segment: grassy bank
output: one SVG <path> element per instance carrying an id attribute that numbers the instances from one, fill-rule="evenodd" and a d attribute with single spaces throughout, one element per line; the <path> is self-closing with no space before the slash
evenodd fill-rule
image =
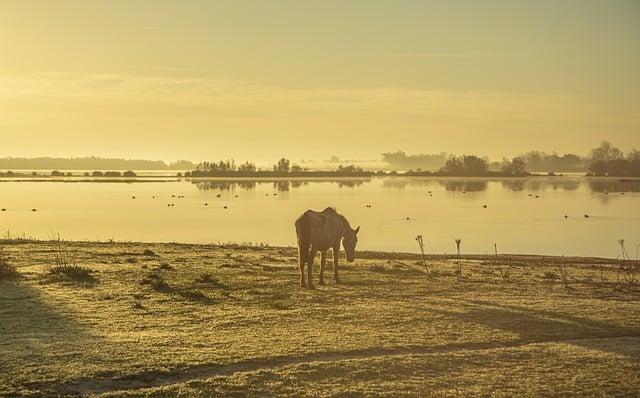
<path id="1" fill-rule="evenodd" d="M 640 390 L 640 288 L 613 260 L 522 256 L 466 257 L 460 266 L 455 259 L 429 258 L 424 266 L 415 255 L 366 252 L 353 264 L 343 266 L 341 286 L 330 282 L 312 291 L 299 288 L 295 251 L 291 248 L 165 244 L 65 242 L 3 242 L 5 262 L 20 275 L 0 279 L 0 396 L 70 394 L 121 396 L 338 395 L 495 396 L 571 394 L 586 395 L 637 395 Z"/>

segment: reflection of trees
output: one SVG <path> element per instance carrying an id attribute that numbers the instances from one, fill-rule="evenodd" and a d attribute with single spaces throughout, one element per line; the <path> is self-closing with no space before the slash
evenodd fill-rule
<path id="1" fill-rule="evenodd" d="M 306 185 L 309 183 L 305 181 L 293 180 L 295 181 L 291 181 L 291 186 L 294 188 L 298 188 L 304 185 Z"/>
<path id="2" fill-rule="evenodd" d="M 591 191 L 599 193 L 610 192 L 618 193 L 621 192 L 640 192 L 640 181 L 624 181 L 616 180 L 618 181 L 606 180 L 588 180 L 589 187 Z"/>
<path id="3" fill-rule="evenodd" d="M 360 180 L 352 180 L 344 181 L 340 180 L 342 181 L 337 181 L 338 186 L 341 188 L 345 187 L 350 188 L 352 188 L 358 186 L 363 185 L 364 181 Z"/>
<path id="4" fill-rule="evenodd" d="M 275 181 L 277 182 L 273 182 L 273 188 L 280 192 L 285 192 L 289 191 L 291 184 L 291 182 L 289 181 Z"/>
<path id="5" fill-rule="evenodd" d="M 501 183 L 503 188 L 506 189 L 516 192 L 522 191 L 525 189 L 526 185 L 526 180 L 519 179 L 513 180 L 509 179 L 511 180 L 502 180 Z"/>
<path id="6" fill-rule="evenodd" d="M 435 180 L 416 179 L 410 178 L 405 179 L 401 178 L 397 179 L 393 178 L 383 180 L 382 188 L 402 190 L 408 187 L 420 188 L 421 189 L 426 189 L 430 187 L 435 184 Z"/>
<path id="7" fill-rule="evenodd" d="M 576 190 L 580 187 L 581 181 L 577 180 L 537 180 L 517 179 L 501 180 L 503 188 L 516 192 L 525 190 L 532 191 L 542 191 L 549 187 L 554 190 L 558 190 L 571 191 Z"/>
<path id="8" fill-rule="evenodd" d="M 528 189 L 531 191 L 540 191 L 544 190 L 544 180 L 538 179 L 533 179 L 528 181 Z"/>
<path id="9" fill-rule="evenodd" d="M 383 187 L 389 189 L 394 189 L 401 190 L 405 189 L 408 184 L 407 180 L 386 179 L 383 182 Z"/>
<path id="10" fill-rule="evenodd" d="M 196 186 L 199 190 L 207 191 L 211 190 L 228 191 L 232 191 L 236 189 L 249 190 L 255 189 L 256 185 L 256 181 L 192 181 Z"/>
<path id="11" fill-rule="evenodd" d="M 572 191 L 576 190 L 580 187 L 581 181 L 575 180 L 571 180 L 559 181 L 553 180 L 547 182 L 546 185 L 551 187 L 554 191 L 561 189 L 565 191 Z"/>
<path id="12" fill-rule="evenodd" d="M 444 187 L 446 191 L 456 191 L 476 192 L 485 191 L 487 188 L 487 180 L 477 180 L 479 181 L 471 180 L 438 180 L 439 184 Z"/>

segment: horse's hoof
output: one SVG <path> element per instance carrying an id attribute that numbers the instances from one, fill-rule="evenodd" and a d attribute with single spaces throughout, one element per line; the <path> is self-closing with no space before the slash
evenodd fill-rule
<path id="1" fill-rule="evenodd" d="M 338 278 L 335 278 L 335 282 L 336 284 L 340 284 L 341 282 L 342 281 Z"/>
<path id="2" fill-rule="evenodd" d="M 308 284 L 307 288 L 312 290 L 316 288 L 315 287 L 314 285 L 310 283 L 311 284 Z"/>
<path id="3" fill-rule="evenodd" d="M 306 284 L 305 281 L 301 281 L 300 284 L 300 285 L 302 288 L 306 288 Z"/>

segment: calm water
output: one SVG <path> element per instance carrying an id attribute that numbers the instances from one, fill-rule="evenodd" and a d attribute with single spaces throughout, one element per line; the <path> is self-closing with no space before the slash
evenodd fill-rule
<path id="1" fill-rule="evenodd" d="M 293 222 L 298 215 L 308 208 L 320 210 L 331 204 L 348 217 L 353 226 L 361 225 L 359 249 L 417 252 L 415 236 L 422 233 L 429 253 L 455 252 L 454 238 L 461 238 L 463 253 L 493 253 L 493 244 L 497 243 L 499 252 L 617 257 L 619 250 L 617 239 L 625 239 L 628 252 L 634 258 L 640 238 L 640 181 L 622 182 L 612 179 L 591 180 L 564 177 L 516 180 L 385 178 L 362 181 L 199 181 L 177 180 L 133 183 L 59 182 L 19 182 L 7 180 L 0 182 L 0 213 L 0 234 L 21 234 L 42 238 L 59 235 L 66 239 L 203 242 L 263 242 L 278 245 L 295 245 Z"/>

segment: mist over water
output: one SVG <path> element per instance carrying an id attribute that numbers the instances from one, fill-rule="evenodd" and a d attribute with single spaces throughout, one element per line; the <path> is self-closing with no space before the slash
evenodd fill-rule
<path id="1" fill-rule="evenodd" d="M 520 253 L 616 257 L 618 253 L 617 239 L 625 239 L 635 258 L 635 247 L 640 241 L 640 181 L 622 181 L 617 179 L 541 178 L 523 179 L 381 178 L 354 180 L 204 180 L 179 180 L 127 183 L 85 182 L 25 182 L 5 181 L 0 184 L 0 219 L 0 235 L 19 234 L 40 238 L 48 238 L 58 234 L 65 239 L 197 242 L 244 242 L 295 245 L 294 219 L 305 210 L 334 206 L 355 226 L 361 225 L 359 249 L 417 252 L 415 236 L 420 234 L 424 237 L 427 253 L 454 253 L 454 239 L 461 238 L 462 253 L 492 253 L 495 242 L 500 253 Z"/>

